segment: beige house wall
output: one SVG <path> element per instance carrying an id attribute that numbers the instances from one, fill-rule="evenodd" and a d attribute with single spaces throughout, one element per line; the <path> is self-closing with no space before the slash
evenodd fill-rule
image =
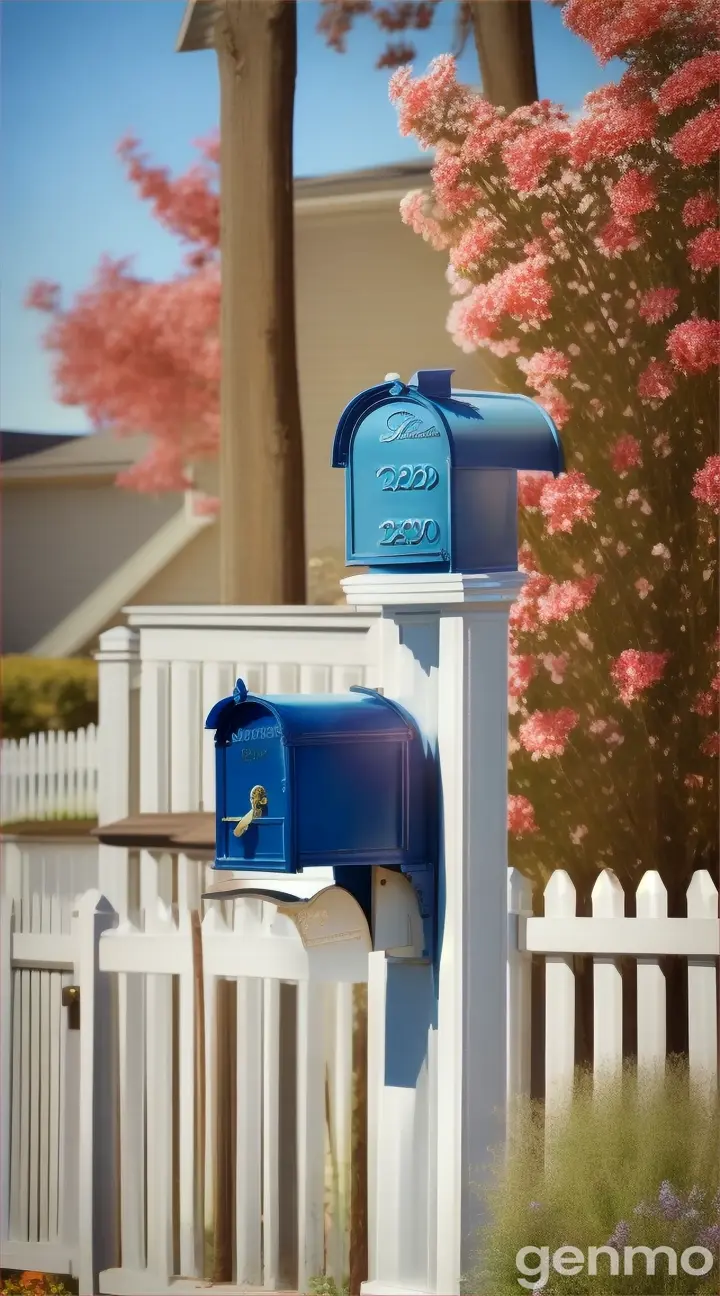
<path id="1" fill-rule="evenodd" d="M 182 497 L 175 494 L 155 498 L 122 489 L 110 483 L 99 485 L 91 480 L 83 484 L 69 482 L 5 485 L 2 496 L 2 651 L 7 654 L 27 651 L 53 629 L 137 551 L 182 505 Z"/>

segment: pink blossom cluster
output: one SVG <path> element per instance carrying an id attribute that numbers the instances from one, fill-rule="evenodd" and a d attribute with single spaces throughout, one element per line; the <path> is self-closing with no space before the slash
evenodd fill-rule
<path id="1" fill-rule="evenodd" d="M 600 580 L 598 576 L 594 575 L 577 580 L 567 580 L 560 582 L 553 582 L 537 600 L 537 609 L 540 622 L 546 624 L 569 620 L 570 617 L 586 610 L 594 596 Z"/>
<path id="2" fill-rule="evenodd" d="M 538 831 L 534 810 L 532 805 L 526 797 L 519 795 L 508 795 L 508 829 L 511 834 L 519 836 L 533 833 Z"/>
<path id="3" fill-rule="evenodd" d="M 708 369 L 720 365 L 720 321 L 702 318 L 693 318 L 675 326 L 667 337 L 667 350 L 675 366 L 686 375 L 705 373 Z"/>
<path id="4" fill-rule="evenodd" d="M 618 690 L 619 695 L 624 703 L 629 704 L 640 696 L 649 688 L 661 680 L 671 654 L 667 651 L 663 652 L 644 651 L 633 649 L 629 649 L 622 652 L 612 665 L 611 676 Z"/>
<path id="5" fill-rule="evenodd" d="M 570 371 L 570 359 L 556 348 L 546 347 L 532 355 L 529 360 L 522 362 L 518 361 L 519 366 L 524 370 L 528 385 L 540 392 L 550 383 L 554 380 L 568 378 Z"/>
<path id="6" fill-rule="evenodd" d="M 573 470 L 557 479 L 550 480 L 545 486 L 540 499 L 539 507 L 545 518 L 546 529 L 549 535 L 559 532 L 570 533 L 578 522 L 591 522 L 594 511 L 594 502 L 600 494 L 600 490 L 592 487 L 580 470 Z"/>
<path id="7" fill-rule="evenodd" d="M 617 218 L 632 218 L 652 209 L 657 200 L 658 194 L 657 182 L 652 175 L 635 168 L 629 168 L 611 188 L 610 203 L 613 212 Z"/>
<path id="8" fill-rule="evenodd" d="M 669 287 L 658 287 L 647 290 L 639 295 L 638 304 L 638 313 L 647 323 L 652 324 L 661 322 L 675 311 L 680 290 Z"/>
<path id="9" fill-rule="evenodd" d="M 630 434 L 624 434 L 615 441 L 610 449 L 610 458 L 613 470 L 623 477 L 632 468 L 641 467 L 643 463 L 642 448 L 638 439 Z"/>
<path id="10" fill-rule="evenodd" d="M 564 753 L 569 736 L 580 720 L 578 713 L 570 708 L 566 707 L 553 711 L 535 711 L 520 725 L 518 735 L 522 747 L 531 754 L 533 760 L 560 756 Z"/>
<path id="11" fill-rule="evenodd" d="M 534 248 L 523 260 L 513 262 L 503 271 L 493 276 L 488 283 L 477 285 L 466 296 L 451 307 L 448 319 L 448 328 L 459 343 L 468 343 L 472 347 L 482 346 L 496 335 L 502 317 L 508 315 L 513 321 L 538 323 L 549 318 L 552 289 L 547 277 L 547 258 Z"/>
<path id="12" fill-rule="evenodd" d="M 693 269 L 703 272 L 708 272 L 717 268 L 720 264 L 720 230 L 716 228 L 704 230 L 688 243 L 688 260 Z"/>
<path id="13" fill-rule="evenodd" d="M 715 512 L 720 514 L 720 453 L 708 457 L 703 467 L 696 472 L 694 479 L 692 494 L 695 499 L 702 504 L 708 505 Z"/>
<path id="14" fill-rule="evenodd" d="M 682 212 L 683 223 L 690 228 L 713 222 L 718 218 L 719 206 L 716 195 L 712 191 L 707 190 L 688 198 L 684 204 Z"/>
<path id="15" fill-rule="evenodd" d="M 720 81 L 720 51 L 709 51 L 699 56 L 688 60 L 669 76 L 659 88 L 657 100 L 661 113 L 668 114 L 683 105 L 695 102 L 705 89 L 712 87 L 717 91 Z"/>
<path id="16" fill-rule="evenodd" d="M 691 24 L 710 33 L 717 33 L 719 22 L 716 9 L 711 0 L 641 0 L 604 0 L 603 4 L 595 0 L 571 0 L 563 7 L 563 20 L 568 27 L 588 42 L 602 63 L 624 54 L 629 48 L 646 40 L 665 28 Z"/>
<path id="17" fill-rule="evenodd" d="M 653 358 L 638 378 L 637 389 L 639 396 L 644 400 L 665 400 L 674 392 L 676 384 L 676 378 L 670 364 Z"/>
<path id="18" fill-rule="evenodd" d="M 511 654 L 509 662 L 509 695 L 513 698 L 522 697 L 526 692 L 537 671 L 537 662 L 534 656 L 530 654 Z"/>

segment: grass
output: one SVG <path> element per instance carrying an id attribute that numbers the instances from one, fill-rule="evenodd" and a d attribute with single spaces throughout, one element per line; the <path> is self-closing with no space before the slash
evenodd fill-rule
<path id="1" fill-rule="evenodd" d="M 613 1246 L 619 1252 L 622 1271 L 624 1246 L 672 1247 L 679 1258 L 686 1247 L 705 1245 L 720 1252 L 720 1101 L 716 1092 L 707 1100 L 690 1090 L 687 1066 L 679 1060 L 670 1060 L 664 1085 L 641 1084 L 629 1066 L 617 1081 L 609 1081 L 595 1094 L 589 1073 L 579 1074 L 575 1100 L 567 1116 L 548 1132 L 547 1150 L 542 1109 L 529 1103 L 519 1105 L 507 1162 L 498 1154 L 486 1198 L 489 1223 L 479 1239 L 479 1262 L 462 1286 L 466 1292 L 506 1296 L 534 1288 L 530 1274 L 520 1285 L 516 1257 L 523 1247 L 548 1248 L 550 1257 L 562 1247 L 577 1247 L 586 1258 L 589 1247 Z M 636 1260 L 634 1274 L 610 1275 L 608 1256 L 598 1257 L 596 1277 L 589 1273 L 584 1262 L 580 1274 L 550 1272 L 543 1290 L 546 1296 L 622 1296 L 709 1295 L 720 1290 L 720 1253 L 706 1278 L 669 1272 L 666 1258 L 658 1257 L 656 1275 L 648 1274 L 642 1257 Z M 540 1268 L 540 1257 L 533 1252 L 525 1261 L 529 1269 Z"/>

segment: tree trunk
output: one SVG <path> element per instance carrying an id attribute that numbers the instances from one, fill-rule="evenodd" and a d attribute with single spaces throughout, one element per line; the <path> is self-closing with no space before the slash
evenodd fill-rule
<path id="1" fill-rule="evenodd" d="M 538 96 L 533 41 L 531 6 L 530 0 L 476 0 L 471 6 L 473 30 L 480 68 L 483 91 L 486 97 L 492 104 L 506 108 L 508 112 L 535 101 Z"/>
<path id="2" fill-rule="evenodd" d="M 221 0 L 214 35 L 219 67 L 221 110 L 220 198 L 222 302 L 221 306 L 220 571 L 221 601 L 226 604 L 302 604 L 306 595 L 303 461 L 296 357 L 293 210 L 293 116 L 297 57 L 296 0 Z"/>

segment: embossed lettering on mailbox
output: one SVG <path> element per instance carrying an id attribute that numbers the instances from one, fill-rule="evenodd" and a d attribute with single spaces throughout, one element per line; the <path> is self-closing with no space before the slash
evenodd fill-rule
<path id="1" fill-rule="evenodd" d="M 450 370 L 423 370 L 405 384 L 394 378 L 357 396 L 345 409 L 337 427 L 332 464 L 346 469 L 346 561 L 349 566 L 359 565 L 391 570 L 397 567 L 470 573 L 512 570 L 517 568 L 517 470 L 522 469 L 560 473 L 564 466 L 558 433 L 547 413 L 527 396 L 452 390 Z"/>

